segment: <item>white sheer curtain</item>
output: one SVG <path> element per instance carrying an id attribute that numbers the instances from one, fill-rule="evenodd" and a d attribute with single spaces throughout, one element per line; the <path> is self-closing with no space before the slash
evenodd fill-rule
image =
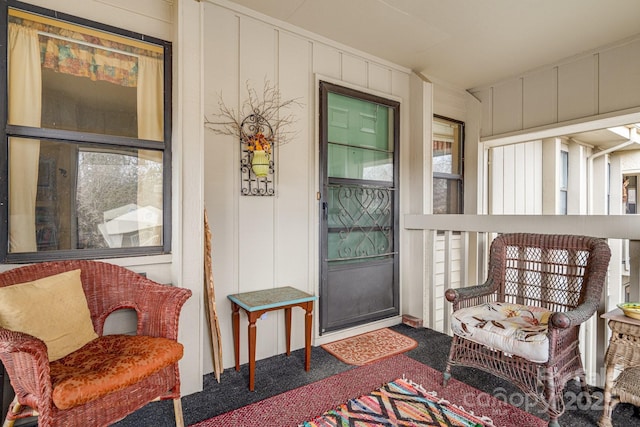
<path id="1" fill-rule="evenodd" d="M 140 56 L 138 64 L 137 105 L 138 138 L 144 139 L 162 141 L 164 140 L 164 133 L 163 119 L 164 115 L 163 94 L 163 62 L 153 58 Z M 159 225 L 140 232 L 139 246 L 158 245 L 162 244 L 161 226 L 162 222 L 162 152 L 151 150 L 139 150 L 138 167 L 138 206 L 145 209 L 140 212 L 146 215 L 159 215 Z"/>
<path id="2" fill-rule="evenodd" d="M 37 252 L 35 219 L 40 143 L 38 140 L 19 138 L 10 138 L 9 143 L 9 226 L 10 252 Z M 8 119 L 10 124 L 39 127 L 41 122 L 41 90 L 42 82 L 39 45 L 37 31 L 9 23 L 8 83 L 9 89 Z"/>

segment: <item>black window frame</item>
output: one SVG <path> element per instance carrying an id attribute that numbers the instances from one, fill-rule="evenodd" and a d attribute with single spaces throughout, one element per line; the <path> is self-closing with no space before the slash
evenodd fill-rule
<path id="1" fill-rule="evenodd" d="M 172 159 L 171 141 L 172 127 L 172 43 L 164 40 L 90 20 L 14 0 L 4 0 L 0 12 L 0 52 L 0 81 L 3 85 L 0 89 L 0 128 L 2 132 L 0 144 L 2 152 L 0 159 L 0 263 L 20 263 L 72 259 L 92 259 L 143 256 L 167 254 L 171 252 L 172 218 L 171 207 L 172 173 L 171 169 Z M 101 134 L 13 125 L 8 124 L 8 49 L 8 17 L 10 8 L 32 13 L 82 26 L 157 45 L 163 49 L 164 61 L 164 97 L 163 145 L 159 148 L 159 141 Z M 9 137 L 21 137 L 51 140 L 73 144 L 84 143 L 94 143 L 98 146 L 119 147 L 159 150 L 163 152 L 163 228 L 162 245 L 141 247 L 86 249 L 74 249 L 16 253 L 10 253 L 8 244 L 9 232 L 8 226 L 9 208 L 8 157 Z"/>
<path id="2" fill-rule="evenodd" d="M 465 123 L 462 121 L 450 118 L 442 115 L 434 114 L 433 119 L 437 119 L 460 125 L 460 136 L 459 159 L 458 157 L 460 173 L 458 174 L 453 174 L 438 172 L 432 172 L 433 179 L 442 179 L 455 182 L 458 184 L 458 202 L 459 212 L 452 212 L 452 214 L 464 214 L 464 155 L 465 133 Z M 432 212 L 433 210 L 433 190 L 432 188 Z M 430 160 L 433 162 L 433 153 Z M 433 136 L 431 142 L 433 148 Z"/>

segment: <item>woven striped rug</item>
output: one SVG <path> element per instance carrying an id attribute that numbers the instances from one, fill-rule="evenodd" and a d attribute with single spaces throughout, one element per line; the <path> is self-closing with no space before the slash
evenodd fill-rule
<path id="1" fill-rule="evenodd" d="M 411 338 L 387 328 L 383 328 L 378 330 L 322 345 L 322 348 L 344 362 L 353 365 L 365 365 L 398 354 L 403 353 L 416 347 L 418 343 Z"/>
<path id="2" fill-rule="evenodd" d="M 379 388 L 381 384 L 392 382 L 396 379 L 406 377 L 420 384 L 427 390 L 436 392 L 437 395 L 463 407 L 468 411 L 490 417 L 498 427 L 526 426 L 531 427 L 546 427 L 547 422 L 490 395 L 451 378 L 447 387 L 442 387 L 442 373 L 431 368 L 404 355 L 400 354 L 371 364 L 360 366 L 315 382 L 257 402 L 194 424 L 192 427 L 287 427 L 296 426 L 346 402 L 355 397 L 363 395 Z"/>
<path id="3" fill-rule="evenodd" d="M 439 398 L 435 392 L 428 392 L 419 385 L 407 379 L 397 379 L 370 393 L 351 400 L 335 409 L 330 410 L 310 421 L 304 422 L 300 427 L 337 427 L 348 426 L 369 427 L 392 426 L 405 427 L 428 426 L 465 427 L 485 427 L 494 425 L 490 418 L 478 416 L 446 401 Z"/>

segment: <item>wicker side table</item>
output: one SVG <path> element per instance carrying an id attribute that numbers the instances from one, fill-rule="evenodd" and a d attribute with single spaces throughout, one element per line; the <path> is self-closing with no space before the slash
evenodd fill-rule
<path id="1" fill-rule="evenodd" d="M 604 395 L 604 411 L 599 423 L 599 427 L 612 427 L 611 416 L 616 405 L 621 402 L 640 405 L 640 385 L 637 381 L 640 377 L 640 321 L 624 315 L 620 309 L 616 309 L 602 315 L 602 318 L 609 319 L 608 323 L 612 333 L 605 357 L 606 373 Z M 622 372 L 614 379 L 616 369 Z"/>

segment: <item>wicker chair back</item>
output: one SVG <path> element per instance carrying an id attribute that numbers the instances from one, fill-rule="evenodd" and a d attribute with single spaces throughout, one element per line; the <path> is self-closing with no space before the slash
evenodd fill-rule
<path id="1" fill-rule="evenodd" d="M 580 325 L 593 316 L 599 305 L 606 278 L 611 251 L 605 240 L 586 236 L 515 233 L 499 235 L 491 244 L 487 281 L 481 285 L 447 290 L 445 295 L 448 301 L 452 302 L 454 311 L 488 303 L 503 302 L 541 308 L 550 311 L 546 336 L 549 346 L 547 362 L 542 363 L 504 352 L 454 333 L 450 354 L 443 381 L 445 385 L 450 377 L 452 367 L 458 365 L 479 368 L 510 381 L 549 410 L 549 426 L 558 426 L 557 418 L 564 412 L 563 390 L 568 380 L 579 377 L 584 390 L 588 392 L 578 341 Z"/>
<path id="2" fill-rule="evenodd" d="M 3 426 L 11 427 L 17 419 L 37 414 L 39 427 L 106 426 L 113 423 L 156 399 L 173 399 L 176 425 L 180 427 L 184 426 L 180 394 L 180 377 L 177 363 L 168 366 L 142 379 L 138 382 L 81 405 L 63 410 L 57 408 L 52 401 L 53 386 L 50 375 L 50 366 L 46 347 L 42 341 L 29 335 L 0 327 L 0 359 L 5 367 L 16 395 Z M 137 335 L 166 338 L 176 341 L 178 337 L 178 324 L 181 308 L 193 292 L 188 289 L 159 284 L 125 268 L 109 263 L 85 260 L 47 262 L 20 267 L 0 274 L 0 287 L 31 281 L 67 271 L 80 269 L 82 283 L 96 333 L 102 337 L 106 318 L 113 312 L 120 309 L 134 309 L 137 314 Z"/>

